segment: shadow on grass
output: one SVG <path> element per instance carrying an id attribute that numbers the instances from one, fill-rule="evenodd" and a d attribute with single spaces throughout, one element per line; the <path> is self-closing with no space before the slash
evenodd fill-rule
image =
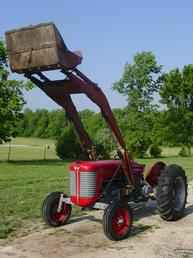
<path id="1" fill-rule="evenodd" d="M 67 163 L 69 163 L 73 161 L 71 160 L 66 160 L 64 161 L 56 159 L 51 159 L 49 160 L 14 160 L 7 162 L 9 161 L 0 161 L 0 163 L 4 163 L 18 165 L 35 165 L 42 166 L 40 165 L 44 166 L 49 165 L 58 166 L 62 166 L 66 164 Z"/>

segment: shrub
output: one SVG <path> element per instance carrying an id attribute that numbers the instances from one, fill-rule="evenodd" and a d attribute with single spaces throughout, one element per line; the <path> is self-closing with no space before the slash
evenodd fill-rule
<path id="1" fill-rule="evenodd" d="M 149 145 L 149 143 L 145 141 L 141 140 L 142 141 L 136 141 L 135 143 L 134 139 L 135 140 L 134 138 L 133 141 L 133 142 L 129 144 L 129 149 L 134 156 L 138 158 L 144 158 L 148 149 Z"/>
<path id="2" fill-rule="evenodd" d="M 64 160 L 65 159 L 79 159 L 83 158 L 83 154 L 76 134 L 71 126 L 69 126 L 65 128 L 63 132 L 58 138 L 56 144 L 56 152 L 59 158 Z"/>
<path id="3" fill-rule="evenodd" d="M 185 146 L 183 146 L 179 152 L 178 155 L 182 157 L 187 157 L 191 155 L 191 153 L 190 148 L 189 148 Z"/>
<path id="4" fill-rule="evenodd" d="M 161 156 L 162 149 L 157 145 L 156 144 L 152 144 L 150 147 L 149 152 L 151 156 L 152 157 L 156 158 Z"/>
<path id="5" fill-rule="evenodd" d="M 116 148 L 116 146 L 112 135 L 109 130 L 110 129 L 105 128 L 101 128 L 101 129 L 97 131 L 96 135 L 94 137 L 97 154 L 103 159 L 109 159 L 111 156 L 111 152 L 115 150 Z"/>
<path id="6" fill-rule="evenodd" d="M 97 159 L 109 159 L 110 157 L 110 156 L 109 152 L 105 149 L 104 145 L 100 143 L 95 141 L 94 145 L 95 143 L 95 146 L 97 155 Z"/>
<path id="7" fill-rule="evenodd" d="M 64 160 L 65 159 L 88 159 L 87 155 L 82 151 L 78 137 L 75 132 L 72 126 L 67 126 L 64 130 L 62 134 L 58 137 L 56 144 L 56 152 L 59 158 Z M 106 134 L 104 134 L 104 135 L 101 133 L 97 135 L 97 139 L 95 139 L 94 143 L 98 157 L 98 159 L 109 159 L 110 157 L 110 148 L 113 145 L 108 142 L 112 141 L 112 136 L 110 140 L 109 140 L 108 136 L 106 139 Z"/>

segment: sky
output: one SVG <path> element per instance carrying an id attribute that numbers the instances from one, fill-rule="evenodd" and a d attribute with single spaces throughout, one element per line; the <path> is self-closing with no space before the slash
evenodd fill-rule
<path id="1" fill-rule="evenodd" d="M 126 98 L 112 90 L 113 83 L 119 80 L 123 72 L 125 62 L 132 63 L 133 56 L 136 52 L 145 51 L 152 51 L 155 55 L 159 64 L 162 64 L 164 71 L 177 67 L 183 67 L 183 65 L 193 63 L 193 0 L 166 0 L 158 1 L 148 0 L 144 1 L 134 0 L 136 1 L 122 0 L 117 1 L 109 0 L 91 0 L 73 1 L 57 0 L 53 1 L 49 0 L 32 0 L 34 1 L 20 0 L 15 1 L 7 0 L 1 2 L 0 9 L 0 37 L 4 38 L 4 32 L 8 30 L 49 21 L 54 22 L 60 31 L 69 49 L 74 50 L 80 50 L 83 54 L 83 62 L 78 68 L 96 82 L 104 91 L 107 96 L 112 107 L 122 107 L 126 105 Z M 25 98 L 27 102 L 26 106 L 34 110 L 41 108 L 45 108 L 51 110 L 59 107 L 37 88 L 25 94 Z M 84 97 L 78 95 L 74 100 L 80 110 L 87 108 L 96 109 L 94 105 Z M 23 77 L 15 77 L 23 80 Z"/>

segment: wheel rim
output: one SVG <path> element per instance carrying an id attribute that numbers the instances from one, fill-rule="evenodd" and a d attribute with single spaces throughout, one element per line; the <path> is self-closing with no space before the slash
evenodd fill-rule
<path id="1" fill-rule="evenodd" d="M 58 206 L 58 202 L 54 205 L 52 217 L 54 221 L 55 221 L 62 224 L 63 223 L 66 221 L 70 213 L 70 209 L 66 203 L 63 203 L 61 209 L 61 210 L 59 213 L 57 210 Z"/>
<path id="2" fill-rule="evenodd" d="M 186 188 L 185 183 L 182 177 L 178 177 L 175 179 L 174 186 L 173 196 L 174 206 L 176 211 L 181 211 L 179 210 L 183 209 L 185 203 L 186 193 Z"/>
<path id="3" fill-rule="evenodd" d="M 120 236 L 124 236 L 128 231 L 131 221 L 130 215 L 128 209 L 124 208 L 117 208 L 115 212 L 115 214 L 112 221 L 112 225 L 113 229 L 116 234 L 116 235 Z"/>

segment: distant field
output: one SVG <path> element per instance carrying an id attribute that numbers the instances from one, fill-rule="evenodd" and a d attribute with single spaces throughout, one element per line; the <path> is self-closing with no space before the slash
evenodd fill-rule
<path id="1" fill-rule="evenodd" d="M 27 145 L 38 146 L 42 146 L 48 144 L 52 145 L 54 144 L 54 140 L 50 139 L 35 138 L 23 137 L 16 137 L 18 138 L 13 138 L 11 142 L 13 144 L 22 144 Z"/>
<path id="2" fill-rule="evenodd" d="M 12 143 L 8 143 L 1 145 L 0 146 L 0 160 L 4 161 L 8 160 L 8 156 L 9 148 L 11 149 L 10 154 L 10 160 L 43 160 L 44 158 L 48 160 L 58 159 L 58 158 L 55 152 L 55 144 L 54 140 L 49 139 L 29 138 L 17 137 L 19 138 L 15 138 L 10 142 Z"/>
<path id="3" fill-rule="evenodd" d="M 162 147 L 162 156 L 166 157 L 177 156 L 178 154 L 181 149 L 181 147 Z M 193 149 L 192 147 L 191 152 L 193 155 Z"/>
<path id="4" fill-rule="evenodd" d="M 12 140 L 10 144 L 11 148 L 10 156 L 10 160 L 42 160 L 46 157 L 46 160 L 53 160 L 58 159 L 58 158 L 55 152 L 55 141 L 51 139 L 28 138 L 21 137 L 17 137 Z M 177 156 L 180 150 L 180 147 L 162 147 L 162 156 L 165 157 L 172 157 Z M 0 145 L 0 161 L 8 161 L 9 143 L 5 143 L 7 144 Z"/>
<path id="5" fill-rule="evenodd" d="M 10 163 L 4 162 L 0 162 L 0 210 L 1 214 L 0 219 L 0 238 L 5 238 L 16 233 L 25 231 L 35 227 L 35 225 L 39 225 L 37 222 L 41 221 L 41 204 L 47 193 L 53 191 L 61 191 L 68 192 L 68 167 L 69 161 L 60 161 L 55 154 L 55 150 L 54 141 L 45 139 L 27 138 L 17 138 L 11 143 L 14 145 L 30 145 L 30 147 L 13 147 L 12 150 Z M 183 158 L 176 156 L 179 150 L 176 148 L 164 148 L 164 155 L 167 153 L 170 157 L 159 158 L 169 164 L 174 163 L 181 165 L 185 169 L 189 179 L 193 179 L 193 157 Z M 0 159 L 6 159 L 7 155 L 6 150 L 7 147 L 0 147 Z M 43 160 L 43 148 L 47 145 L 51 146 L 47 153 L 47 160 Z M 148 158 L 139 160 L 142 163 L 148 165 L 154 162 L 156 160 Z M 80 213 L 80 209 L 74 209 L 74 214 Z"/>

